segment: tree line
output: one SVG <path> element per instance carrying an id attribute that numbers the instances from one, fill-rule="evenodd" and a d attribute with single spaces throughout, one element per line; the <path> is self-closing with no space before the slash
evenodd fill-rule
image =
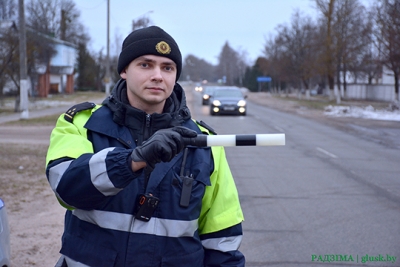
<path id="1" fill-rule="evenodd" d="M 244 86 L 253 91 L 268 89 L 273 90 L 289 90 L 293 88 L 301 90 L 309 90 L 315 88 L 333 90 L 335 85 L 345 90 L 349 81 L 353 83 L 377 83 L 382 77 L 384 69 L 388 70 L 394 78 L 395 84 L 395 92 L 399 94 L 400 56 L 400 0 L 374 0 L 369 8 L 365 6 L 358 0 L 312 0 L 318 13 L 317 19 L 313 19 L 299 10 L 293 12 L 290 24 L 280 24 L 275 28 L 276 34 L 270 36 L 266 39 L 263 53 L 252 66 L 246 66 L 243 54 L 232 49 L 227 42 L 222 49 L 217 66 L 212 66 L 192 56 L 186 60 L 185 65 L 189 76 L 197 79 L 204 78 L 213 80 L 217 77 L 226 76 L 226 84 Z M 269 76 L 272 80 L 270 84 L 259 84 L 256 78 L 260 76 Z"/>
<path id="2" fill-rule="evenodd" d="M 275 33 L 266 38 L 263 53 L 252 65 L 247 62 L 246 52 L 233 49 L 228 41 L 222 46 L 216 66 L 194 55 L 188 55 L 184 60 L 181 80 L 220 82 L 229 85 L 243 86 L 255 91 L 261 89 L 256 79 L 260 76 L 269 76 L 273 81 L 269 84 L 261 84 L 262 89 L 277 90 L 324 88 L 332 90 L 336 84 L 345 90 L 348 81 L 374 83 L 382 77 L 383 67 L 392 72 L 395 82 L 395 91 L 399 94 L 400 54 L 400 0 L 374 0 L 368 8 L 358 0 L 309 0 L 314 4 L 318 13 L 316 20 L 296 9 L 293 13 L 290 23 L 278 25 L 275 29 Z M 48 36 L 74 44 L 78 51 L 78 60 L 75 70 L 77 74 L 76 88 L 83 90 L 104 90 L 106 55 L 104 51 L 89 51 L 90 37 L 85 27 L 80 21 L 80 13 L 73 0 L 26 0 L 27 55 L 28 75 L 32 78 L 36 77 L 41 66 L 46 66 L 55 52 L 52 42 L 47 41 Z M 18 20 L 16 0 L 1 0 L 0 5 L 0 89 L 8 81 L 13 81 L 18 87 L 19 79 L 18 23 L 6 24 Z M 115 50 L 110 56 L 110 65 L 113 82 L 117 81 L 119 77 L 115 70 L 122 41 L 122 36 L 114 36 Z M 132 30 L 151 25 L 152 21 L 147 16 L 132 20 Z"/>
<path id="3" fill-rule="evenodd" d="M 245 75 L 254 76 L 254 72 L 260 75 L 272 77 L 272 88 L 285 89 L 293 87 L 306 90 L 317 87 L 333 90 L 335 84 L 345 90 L 349 80 L 354 83 L 362 81 L 369 84 L 376 83 L 382 76 L 384 67 L 392 73 L 395 83 L 395 93 L 399 93 L 400 55 L 400 0 L 376 0 L 368 7 L 363 6 L 359 0 L 314 0 L 315 6 L 318 12 L 318 18 L 314 20 L 297 10 L 293 14 L 289 25 L 279 25 L 276 29 L 276 35 L 268 38 L 264 47 L 264 57 L 260 57 L 252 68 L 247 71 Z"/>

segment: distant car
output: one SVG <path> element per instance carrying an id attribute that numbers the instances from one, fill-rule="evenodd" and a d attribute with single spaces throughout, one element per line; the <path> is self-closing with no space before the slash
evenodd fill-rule
<path id="1" fill-rule="evenodd" d="M 203 91 L 202 100 L 202 105 L 209 105 L 210 101 L 211 96 L 212 98 L 213 91 L 218 87 L 210 86 L 206 86 Z"/>
<path id="2" fill-rule="evenodd" d="M 227 88 L 220 88 L 214 91 L 210 107 L 210 115 L 225 114 L 241 115 L 245 116 L 247 112 L 247 104 L 245 100 L 247 96 L 243 96 L 242 92 L 239 88 L 233 87 Z"/>
<path id="3" fill-rule="evenodd" d="M 5 206 L 4 202 L 0 197 L 0 266 L 3 267 L 7 267 L 11 266 L 10 259 L 10 236 L 9 227 L 6 209 Z"/>
<path id="4" fill-rule="evenodd" d="M 195 91 L 198 92 L 202 92 L 203 90 L 203 86 L 202 88 L 201 84 L 197 83 L 195 87 Z"/>

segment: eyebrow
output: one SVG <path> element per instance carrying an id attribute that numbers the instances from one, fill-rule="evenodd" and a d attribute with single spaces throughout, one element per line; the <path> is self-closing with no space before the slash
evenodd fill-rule
<path id="1" fill-rule="evenodd" d="M 156 61 L 150 58 L 148 58 L 145 56 L 140 57 L 146 62 L 148 62 L 152 63 L 156 62 Z M 176 65 L 176 63 L 175 62 L 171 60 L 172 61 L 165 61 L 161 62 L 161 64 L 168 65 Z"/>

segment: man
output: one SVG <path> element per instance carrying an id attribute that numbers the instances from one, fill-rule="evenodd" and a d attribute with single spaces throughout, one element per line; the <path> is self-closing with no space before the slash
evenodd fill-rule
<path id="1" fill-rule="evenodd" d="M 192 120 L 186 104 L 184 91 L 177 82 L 182 68 L 181 54 L 175 40 L 159 27 L 154 26 L 134 31 L 124 40 L 118 62 L 118 71 L 122 79 L 117 83 L 109 97 L 100 105 L 89 103 L 78 104 L 61 116 L 52 132 L 46 162 L 46 176 L 59 202 L 66 208 L 65 225 L 62 241 L 61 257 L 56 266 L 85 267 L 138 266 L 142 267 L 151 266 L 245 266 L 244 256 L 238 249 L 241 242 L 243 216 L 234 182 L 222 147 L 205 147 L 201 148 L 186 146 L 185 138 L 193 138 L 200 134 L 212 134 L 212 130 L 205 125 Z"/>

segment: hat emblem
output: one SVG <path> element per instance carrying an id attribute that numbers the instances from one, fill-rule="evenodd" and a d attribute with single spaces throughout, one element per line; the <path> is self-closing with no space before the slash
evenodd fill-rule
<path id="1" fill-rule="evenodd" d="M 156 44 L 156 50 L 161 54 L 169 54 L 171 52 L 171 48 L 168 43 L 167 43 L 164 41 L 160 41 L 160 42 Z"/>

